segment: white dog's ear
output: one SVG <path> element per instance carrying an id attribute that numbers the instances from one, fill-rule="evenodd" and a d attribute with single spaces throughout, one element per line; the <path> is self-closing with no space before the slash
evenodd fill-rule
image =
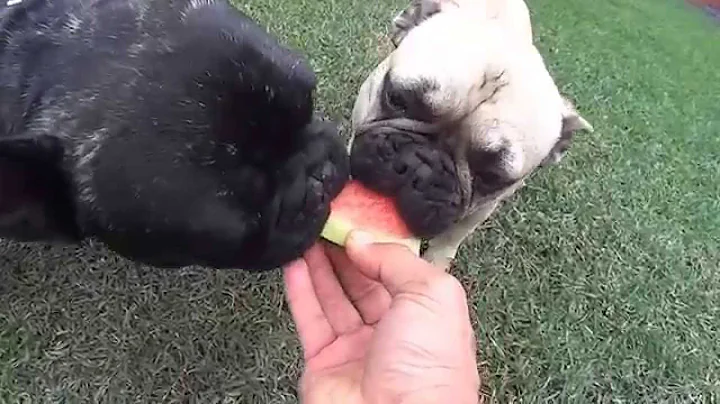
<path id="1" fill-rule="evenodd" d="M 417 26 L 425 20 L 438 13 L 447 7 L 456 7 L 458 6 L 455 0 L 412 0 L 409 6 L 396 15 L 392 22 L 392 26 L 390 35 L 392 43 L 396 48 L 400 44 L 410 30 Z"/>
<path id="2" fill-rule="evenodd" d="M 563 96 L 563 101 L 565 108 L 563 113 L 561 133 L 560 138 L 550 153 L 546 158 L 542 165 L 556 164 L 560 162 L 570 147 L 574 136 L 576 132 L 581 131 L 591 133 L 595 130 L 590 123 L 578 113 L 571 101 Z"/>

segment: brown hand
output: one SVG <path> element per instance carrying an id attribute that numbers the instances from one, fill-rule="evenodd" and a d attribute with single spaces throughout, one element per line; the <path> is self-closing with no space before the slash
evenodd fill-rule
<path id="1" fill-rule="evenodd" d="M 288 298 L 304 353 L 306 365 L 300 385 L 302 403 L 434 403 L 438 402 L 477 403 L 479 380 L 475 357 L 475 343 L 464 290 L 455 278 L 415 256 L 403 246 L 384 244 L 368 244 L 354 233 L 348 241 L 347 250 L 324 244 L 317 244 L 300 260 L 288 265 L 284 272 Z"/>

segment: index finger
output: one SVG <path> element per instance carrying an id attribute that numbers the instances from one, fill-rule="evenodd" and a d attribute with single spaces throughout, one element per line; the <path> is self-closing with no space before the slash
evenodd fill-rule
<path id="1" fill-rule="evenodd" d="M 311 278 L 309 268 L 305 260 L 301 259 L 287 265 L 283 269 L 283 273 L 288 303 L 306 359 L 312 358 L 333 341 L 337 336 L 322 308 L 317 296 Z"/>

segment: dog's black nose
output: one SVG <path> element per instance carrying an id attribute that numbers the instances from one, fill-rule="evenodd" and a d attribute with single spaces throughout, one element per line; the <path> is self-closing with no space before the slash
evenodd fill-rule
<path id="1" fill-rule="evenodd" d="M 279 171 L 275 196 L 267 205 L 262 214 L 263 219 L 260 231 L 261 237 L 249 244 L 245 254 L 248 258 L 250 267 L 260 269 L 270 269 L 286 263 L 299 257 L 317 241 L 330 213 L 330 203 L 340 192 L 350 177 L 349 158 L 343 143 L 333 123 L 316 121 L 306 127 L 303 137 L 303 147 L 288 160 Z"/>

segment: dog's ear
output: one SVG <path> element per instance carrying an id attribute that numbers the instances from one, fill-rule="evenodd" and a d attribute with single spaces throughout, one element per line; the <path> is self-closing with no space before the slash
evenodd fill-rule
<path id="1" fill-rule="evenodd" d="M 563 97 L 564 110 L 563 115 L 563 124 L 562 131 L 565 132 L 574 133 L 582 130 L 591 133 L 595 130 L 592 125 L 578 113 L 573 103 L 567 98 Z"/>
<path id="2" fill-rule="evenodd" d="M 560 162 L 570 147 L 573 139 L 576 132 L 581 131 L 592 133 L 594 130 L 593 126 L 584 118 L 579 114 L 571 101 L 563 96 L 564 109 L 562 119 L 562 125 L 560 137 L 555 145 L 545 160 L 542 165 L 547 165 L 556 164 Z"/>
<path id="3" fill-rule="evenodd" d="M 400 42 L 404 39 L 408 32 L 430 17 L 440 12 L 444 8 L 449 6 L 456 7 L 457 5 L 454 0 L 412 0 L 410 5 L 399 13 L 393 20 L 390 36 L 392 42 L 395 47 L 399 46 Z"/>
<path id="4" fill-rule="evenodd" d="M 63 152 L 61 141 L 54 136 L 15 136 L 0 138 L 0 237 L 22 241 L 77 241 L 79 232 L 75 222 L 74 205 L 71 198 L 70 184 L 63 172 L 62 166 Z"/>

